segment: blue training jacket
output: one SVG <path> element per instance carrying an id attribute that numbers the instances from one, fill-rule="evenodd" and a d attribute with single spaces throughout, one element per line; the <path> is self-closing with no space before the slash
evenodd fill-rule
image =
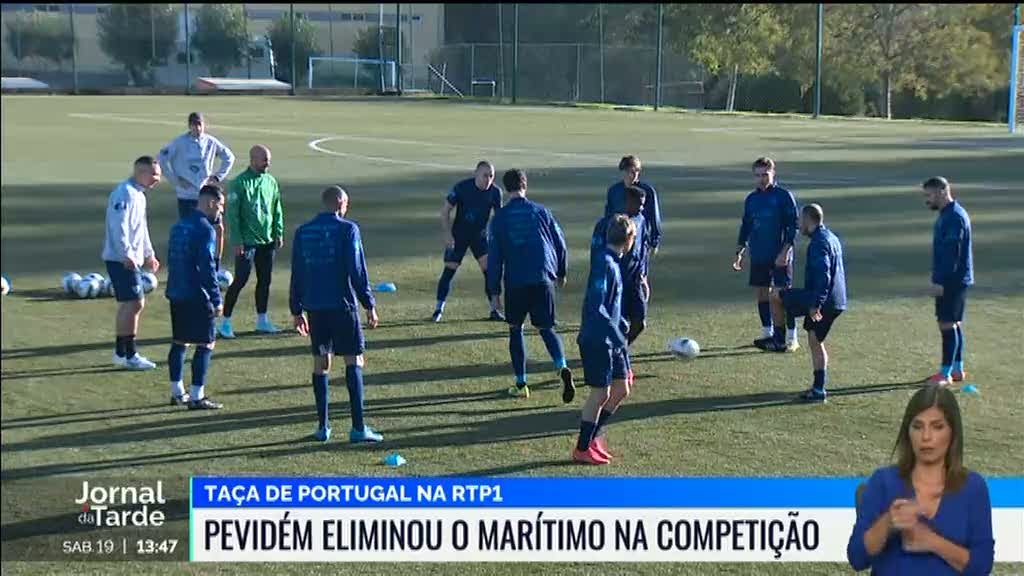
<path id="1" fill-rule="evenodd" d="M 212 310 L 218 308 L 223 301 L 216 277 L 216 232 L 206 215 L 197 209 L 177 221 L 171 228 L 168 249 L 168 277 L 164 296 L 170 301 L 192 301 L 203 302 Z"/>
<path id="2" fill-rule="evenodd" d="M 948 287 L 970 286 L 974 284 L 972 238 L 972 232 L 970 219 L 966 211 L 955 199 L 941 210 L 934 226 L 932 276 L 932 283 Z"/>
<path id="3" fill-rule="evenodd" d="M 323 212 L 296 229 L 292 249 L 292 265 L 289 304 L 293 315 L 300 315 L 303 310 L 311 311 L 339 309 L 358 310 L 357 300 L 367 311 L 375 307 L 375 301 L 370 289 L 364 253 L 358 225 L 331 212 Z"/>
<path id="4" fill-rule="evenodd" d="M 805 265 L 805 288 L 810 298 L 809 307 L 816 308 L 845 310 L 847 305 L 847 294 L 843 251 L 839 238 L 824 225 L 820 225 L 811 236 L 807 251 L 807 261 Z"/>
<path id="5" fill-rule="evenodd" d="M 630 218 L 636 227 L 637 234 L 632 250 L 623 255 L 620 262 L 620 270 L 622 274 L 622 280 L 625 288 L 630 288 L 639 284 L 642 277 L 646 275 L 648 270 L 649 247 L 646 242 L 645 218 L 642 213 Z M 603 254 L 607 244 L 606 236 L 608 228 L 615 215 L 602 217 L 596 224 L 591 238 L 590 257 L 591 261 Z"/>
<path id="6" fill-rule="evenodd" d="M 585 347 L 593 347 L 604 346 L 616 349 L 624 347 L 627 342 L 625 334 L 627 330 L 621 314 L 621 300 L 623 289 L 622 278 L 620 272 L 620 257 L 605 245 L 602 253 L 592 259 L 582 311 L 580 331 L 577 340 L 578 344 Z"/>
<path id="7" fill-rule="evenodd" d="M 657 193 L 652 185 L 644 181 L 638 181 L 637 186 L 645 190 L 646 196 L 644 207 L 642 212 L 647 227 L 645 236 L 650 249 L 659 248 L 662 237 L 662 227 L 660 205 Z M 608 189 L 605 210 L 605 216 L 610 216 L 619 213 L 625 213 L 625 183 L 621 180 Z"/>
<path id="8" fill-rule="evenodd" d="M 548 209 L 525 198 L 514 198 L 498 211 L 492 219 L 489 237 L 487 280 L 487 288 L 490 294 L 500 294 L 502 278 L 506 288 L 552 282 L 567 275 L 567 249 L 563 233 L 557 222 Z"/>
<path id="9" fill-rule="evenodd" d="M 798 227 L 798 215 L 796 199 L 791 192 L 774 183 L 766 191 L 756 190 L 747 195 L 744 205 L 744 211 L 737 241 L 737 246 L 749 246 L 751 262 L 768 263 L 775 260 L 783 245 L 794 243 Z"/>

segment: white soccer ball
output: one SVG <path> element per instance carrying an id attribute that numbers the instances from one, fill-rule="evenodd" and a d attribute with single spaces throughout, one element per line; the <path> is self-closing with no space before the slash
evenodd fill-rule
<path id="1" fill-rule="evenodd" d="M 670 351 L 676 355 L 686 359 L 691 359 L 697 357 L 700 353 L 700 348 L 698 343 L 694 340 L 681 337 L 670 340 L 668 346 Z"/>
<path id="2" fill-rule="evenodd" d="M 97 273 L 93 272 L 95 273 L 90 273 L 85 276 L 84 277 L 84 278 L 96 280 L 102 284 L 106 280 L 104 276 L 101 274 Z"/>
<path id="3" fill-rule="evenodd" d="M 89 299 L 97 297 L 101 290 L 101 286 L 99 282 L 92 278 L 81 278 L 75 285 L 75 294 L 82 299 Z"/>
<path id="4" fill-rule="evenodd" d="M 141 275 L 142 285 L 143 291 L 147 294 L 152 292 L 157 289 L 159 284 L 156 275 L 151 272 L 143 272 Z"/>
<path id="5" fill-rule="evenodd" d="M 113 282 L 109 279 L 104 279 L 101 288 L 101 295 L 112 297 L 115 295 Z"/>
<path id="6" fill-rule="evenodd" d="M 78 273 L 70 272 L 63 275 L 62 280 L 62 287 L 67 294 L 75 294 L 77 284 L 82 278 Z"/>
<path id="7" fill-rule="evenodd" d="M 0 295 L 7 295 L 11 290 L 11 286 L 9 280 L 4 276 L 0 276 Z"/>
<path id="8" fill-rule="evenodd" d="M 222 291 L 226 291 L 229 287 L 233 281 L 233 276 L 231 272 L 225 269 L 220 269 L 216 275 L 217 282 L 219 286 Z"/>

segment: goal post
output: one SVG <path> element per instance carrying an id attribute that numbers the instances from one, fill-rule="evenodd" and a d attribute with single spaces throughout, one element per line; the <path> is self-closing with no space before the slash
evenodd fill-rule
<path id="1" fill-rule="evenodd" d="M 1024 57 L 1021 53 L 1024 48 L 1024 26 L 1017 25 L 1013 28 L 1012 41 L 1011 69 L 1008 118 L 1009 129 L 1011 134 L 1024 134 L 1024 69 Z"/>
<path id="2" fill-rule="evenodd" d="M 383 67 L 384 92 L 397 92 L 397 66 L 395 60 L 368 59 L 349 57 L 308 57 L 307 70 L 307 83 L 309 89 L 320 88 L 366 88 L 381 89 L 381 70 Z"/>

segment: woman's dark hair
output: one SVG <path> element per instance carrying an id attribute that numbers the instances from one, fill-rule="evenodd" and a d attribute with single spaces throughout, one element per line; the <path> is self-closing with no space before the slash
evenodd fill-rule
<path id="1" fill-rule="evenodd" d="M 910 437 L 910 428 L 913 421 L 919 414 L 933 407 L 938 407 L 951 429 L 951 437 L 949 446 L 945 456 L 946 477 L 945 482 L 945 492 L 957 492 L 967 480 L 967 470 L 963 464 L 963 428 L 961 414 L 957 401 L 953 393 L 945 387 L 929 386 L 921 389 L 912 396 L 906 408 L 893 453 L 897 455 L 897 464 L 900 477 L 909 483 L 916 461 Z"/>

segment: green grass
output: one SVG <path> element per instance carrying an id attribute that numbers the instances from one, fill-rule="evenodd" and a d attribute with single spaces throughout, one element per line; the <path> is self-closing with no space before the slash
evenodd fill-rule
<path id="1" fill-rule="evenodd" d="M 44 485 L 70 475 L 151 479 L 210 474 L 347 475 L 694 475 L 865 475 L 888 460 L 900 416 L 916 382 L 935 370 L 939 344 L 928 287 L 932 222 L 918 190 L 926 176 L 946 174 L 973 218 L 978 285 L 969 300 L 967 365 L 981 396 L 962 395 L 969 466 L 987 475 L 1020 475 L 1024 469 L 1020 364 L 1022 344 L 1024 205 L 1019 198 L 1021 143 L 994 126 L 656 113 L 550 107 L 498 107 L 431 100 L 386 101 L 258 97 L 3 97 L 2 269 L 15 289 L 2 303 L 2 478 Z M 314 426 L 308 343 L 293 333 L 272 337 L 253 335 L 252 284 L 245 290 L 234 317 L 240 339 L 217 343 L 208 392 L 227 406 L 220 413 L 191 413 L 166 407 L 166 355 L 170 321 L 162 292 L 150 297 L 141 327 L 141 352 L 159 362 L 162 369 L 144 374 L 110 371 L 114 301 L 67 299 L 56 289 L 63 271 L 104 272 L 100 258 L 106 197 L 140 153 L 153 153 L 184 129 L 185 116 L 194 108 L 206 112 L 211 131 L 236 151 L 240 172 L 251 144 L 268 144 L 283 194 L 288 234 L 316 213 L 319 190 L 340 181 L 352 196 L 350 215 L 362 228 L 372 282 L 395 281 L 399 292 L 377 295 L 382 326 L 367 333 L 367 418 L 388 440 L 380 447 L 354 450 L 340 441 L 318 446 L 306 440 Z M 559 299 L 560 332 L 573 359 L 589 236 L 622 153 L 638 153 L 661 196 L 666 240 L 652 267 L 651 325 L 635 347 L 637 385 L 610 431 L 611 443 L 624 455 L 609 467 L 583 468 L 567 464 L 578 420 L 578 405 L 563 406 L 539 336 L 527 331 L 534 395 L 526 402 L 501 397 L 511 380 L 504 326 L 487 322 L 481 275 L 469 257 L 456 278 L 444 324 L 429 324 L 442 249 L 437 216 L 446 190 L 481 158 L 529 172 L 531 197 L 550 207 L 565 229 L 570 248 L 570 282 Z M 810 383 L 807 353 L 768 356 L 743 347 L 759 333 L 751 291 L 729 265 L 752 159 L 765 153 L 777 158 L 781 180 L 803 201 L 823 204 L 827 222 L 845 243 L 851 306 L 830 337 L 832 400 L 826 406 L 795 406 L 790 397 Z M 4 562 L 3 573 L 250 573 L 257 569 L 150 563 L 66 565 Z M 679 565 L 633 566 L 636 573 L 825 574 L 849 572 L 842 565 Z M 160 255 L 176 212 L 173 192 L 165 183 L 150 193 L 150 230 Z M 288 250 L 277 259 L 270 314 L 280 326 L 287 323 Z M 264 573 L 400 573 L 409 567 L 263 566 Z M 475 565 L 468 569 L 416 564 L 413 573 L 528 574 L 528 565 Z M 679 334 L 698 339 L 706 353 L 685 364 L 664 353 L 666 340 Z M 336 429 L 347 427 L 347 398 L 338 372 L 332 386 Z M 24 505 L 22 529 L 46 508 L 58 517 L 70 508 L 59 503 Z M 397 450 L 410 462 L 401 469 L 384 468 L 380 459 Z M 560 574 L 591 573 L 594 566 L 547 566 Z M 321 145 L 336 156 L 310 149 L 309 140 L 337 136 Z M 170 496 L 188 497 L 184 482 L 177 482 Z M 804 243 L 799 244 L 797 281 L 801 283 Z M 12 520 L 5 500 L 4 531 Z"/>

